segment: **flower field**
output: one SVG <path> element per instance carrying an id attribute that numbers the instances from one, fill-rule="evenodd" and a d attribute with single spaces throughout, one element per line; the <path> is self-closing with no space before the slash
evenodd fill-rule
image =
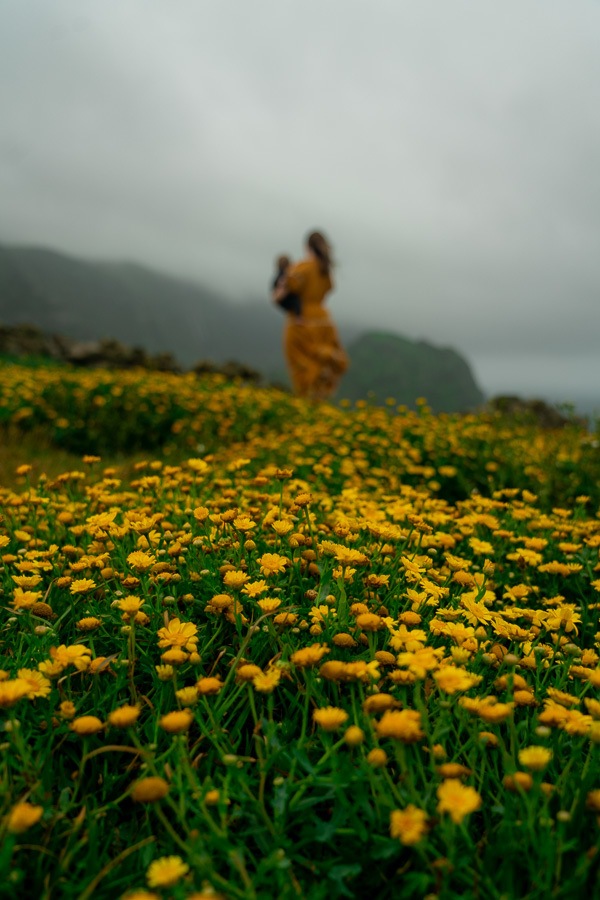
<path id="1" fill-rule="evenodd" d="M 435 897 L 586 898 L 598 895 L 600 862 L 600 462 L 596 437 L 575 423 L 555 432 L 485 414 L 433 417 L 423 402 L 417 412 L 396 408 L 309 406 L 279 391 L 187 375 L 71 370 L 0 366 L 0 432 L 5 443 L 36 434 L 75 454 L 73 468 L 54 476 L 20 465 L 13 484 L 0 487 L 0 775 L 0 897 L 173 899 Z M 136 451 L 148 459 L 115 465 L 103 459 Z"/>

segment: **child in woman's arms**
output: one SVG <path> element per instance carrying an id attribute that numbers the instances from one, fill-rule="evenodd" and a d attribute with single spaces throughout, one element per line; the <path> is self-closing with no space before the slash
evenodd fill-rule
<path id="1" fill-rule="evenodd" d="M 287 291 L 286 274 L 291 262 L 290 258 L 286 255 L 280 255 L 276 260 L 277 273 L 272 284 L 272 296 L 273 300 L 283 311 L 291 313 L 300 318 L 301 314 L 301 307 L 299 295 Z"/>

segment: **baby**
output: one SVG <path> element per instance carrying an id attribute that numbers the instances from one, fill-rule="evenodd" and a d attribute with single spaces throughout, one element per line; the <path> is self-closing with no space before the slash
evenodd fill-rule
<path id="1" fill-rule="evenodd" d="M 291 313 L 299 317 L 301 316 L 301 306 L 300 297 L 295 293 L 288 292 L 286 282 L 286 274 L 291 262 L 290 258 L 286 255 L 280 255 L 276 260 L 277 273 L 272 284 L 272 293 L 273 299 L 283 311 Z"/>

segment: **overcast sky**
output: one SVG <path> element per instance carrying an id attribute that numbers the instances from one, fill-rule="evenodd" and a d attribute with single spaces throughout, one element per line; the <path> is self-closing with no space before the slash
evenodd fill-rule
<path id="1" fill-rule="evenodd" d="M 305 232 L 319 226 L 330 236 L 338 258 L 337 291 L 330 301 L 333 315 L 455 348 L 466 354 L 483 389 L 566 399 L 600 395 L 600 8 L 598 0 L 134 0 L 0 0 L 0 241 L 43 245 L 95 258 L 131 259 L 202 281 L 237 299 L 262 296 L 277 252 L 300 256 Z"/>

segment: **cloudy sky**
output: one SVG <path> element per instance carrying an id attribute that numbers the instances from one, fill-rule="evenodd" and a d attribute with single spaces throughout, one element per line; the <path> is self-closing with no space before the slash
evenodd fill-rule
<path id="1" fill-rule="evenodd" d="M 0 0 L 0 241 L 43 245 L 89 257 L 130 259 L 199 280 L 236 299 L 262 296 L 275 253 L 287 251 L 299 257 L 306 231 L 318 226 L 331 236 L 339 262 L 336 293 L 330 302 L 334 316 L 456 348 L 467 356 L 484 391 L 600 401 L 600 1 L 587 0 Z"/>

